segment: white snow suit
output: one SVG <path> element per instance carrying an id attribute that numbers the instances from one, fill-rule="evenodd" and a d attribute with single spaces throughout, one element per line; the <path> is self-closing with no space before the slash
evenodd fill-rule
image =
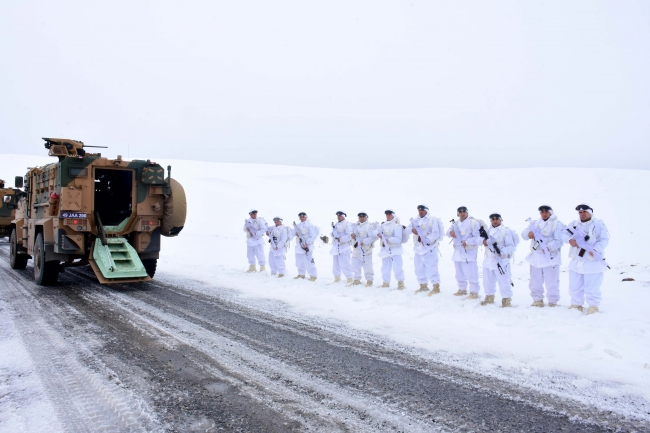
<path id="1" fill-rule="evenodd" d="M 569 265 L 570 274 L 569 289 L 572 305 L 582 306 L 586 300 L 589 307 L 599 307 L 601 300 L 601 286 L 607 265 L 601 260 L 597 260 L 587 252 L 580 258 L 580 247 L 570 247 L 569 256 L 572 260 Z M 609 241 L 609 234 L 604 222 L 593 217 L 585 223 L 578 220 L 572 222 L 566 227 L 574 231 L 576 228 L 589 236 L 587 243 L 591 245 L 594 250 L 603 256 Z M 564 242 L 568 243 L 572 236 L 567 230 L 562 230 L 561 237 Z"/>
<path id="2" fill-rule="evenodd" d="M 533 301 L 543 301 L 544 295 L 544 286 L 546 286 L 548 303 L 557 304 L 560 298 L 560 281 L 561 249 L 563 242 L 561 238 L 561 234 L 564 229 L 564 225 L 557 219 L 556 215 L 552 214 L 545 222 L 542 218 L 533 222 L 533 227 L 539 231 L 543 238 L 543 245 L 546 245 L 550 251 L 550 256 L 544 248 L 536 243 L 540 240 L 529 239 L 528 235 L 531 230 L 530 226 L 526 227 L 521 233 L 521 237 L 525 240 L 530 240 L 530 252 L 526 258 L 530 265 L 530 277 L 529 288 Z"/>
<path id="3" fill-rule="evenodd" d="M 363 223 L 357 221 L 353 226 L 353 232 L 356 237 L 355 243 L 357 244 L 357 247 L 352 246 L 351 255 L 351 265 L 353 273 L 353 278 L 360 281 L 362 274 L 362 268 L 367 281 L 374 281 L 373 256 L 373 252 L 374 244 L 377 240 L 378 223 L 371 223 L 367 220 Z"/>
<path id="4" fill-rule="evenodd" d="M 295 250 L 296 265 L 298 270 L 299 275 L 308 275 L 313 277 L 317 277 L 317 271 L 313 257 L 313 253 L 315 250 L 314 243 L 318 236 L 319 232 L 318 228 L 307 219 L 305 222 L 301 222 L 297 224 L 298 231 L 292 229 L 291 233 L 293 238 L 299 232 L 309 251 L 307 253 L 301 246 L 299 238 L 295 238 L 296 241 Z"/>
<path id="5" fill-rule="evenodd" d="M 515 234 L 502 224 L 497 227 L 490 227 L 487 232 L 489 237 L 488 244 L 486 248 L 486 255 L 483 262 L 483 284 L 486 295 L 494 295 L 496 292 L 496 286 L 498 282 L 500 294 L 504 298 L 511 298 L 513 294 L 512 289 L 511 270 L 510 259 L 515 250 L 516 246 L 513 237 Z M 500 254 L 497 254 L 492 243 L 496 241 Z"/>
<path id="6" fill-rule="evenodd" d="M 350 244 L 353 225 L 346 220 L 337 222 L 333 228 L 331 235 L 333 244 L 330 253 L 333 257 L 333 275 L 338 278 L 343 273 L 346 278 L 352 278 L 353 275 L 351 267 L 350 256 Z"/>
<path id="7" fill-rule="evenodd" d="M 456 278 L 458 284 L 459 290 L 467 290 L 467 286 L 469 281 L 469 288 L 471 293 L 479 293 L 480 289 L 478 274 L 477 256 L 478 246 L 482 244 L 483 238 L 480 237 L 479 230 L 480 226 L 480 222 L 469 216 L 463 221 L 458 220 L 447 230 L 446 235 L 451 238 L 450 231 L 454 230 L 458 241 L 454 240 L 454 253 L 452 257 L 455 266 Z M 465 241 L 467 246 L 463 248 L 460 241 Z"/>
<path id="8" fill-rule="evenodd" d="M 267 263 L 264 256 L 264 249 L 263 245 L 265 241 L 263 237 L 265 234 L 268 228 L 266 221 L 261 216 L 256 218 L 250 218 L 246 220 L 243 229 L 246 233 L 247 245 L 247 254 L 249 265 L 255 265 L 256 261 L 263 266 Z M 246 229 L 249 228 L 251 232 Z"/>
<path id="9" fill-rule="evenodd" d="M 403 262 L 402 258 L 403 248 L 401 242 L 402 238 L 403 228 L 396 216 L 393 220 L 389 221 L 383 222 L 380 229 L 383 235 L 384 239 L 380 239 L 381 250 L 378 255 L 382 258 L 382 274 L 383 282 L 390 283 L 391 275 L 391 269 L 397 281 L 404 281 Z"/>
<path id="10" fill-rule="evenodd" d="M 415 272 L 419 284 L 425 284 L 429 282 L 433 284 L 440 284 L 440 277 L 438 268 L 439 256 L 438 246 L 444 237 L 444 227 L 440 219 L 432 216 L 427 212 L 424 218 L 419 217 L 414 220 L 416 225 L 420 228 L 420 232 L 426 237 L 422 240 L 418 234 L 413 234 L 413 239 L 415 256 L 414 260 L 415 264 Z M 412 222 L 407 228 L 410 233 L 415 227 Z"/>
<path id="11" fill-rule="evenodd" d="M 269 227 L 270 248 L 268 261 L 270 266 L 272 275 L 279 274 L 286 274 L 285 259 L 286 261 L 286 246 L 289 240 L 289 234 L 287 228 L 283 225 Z"/>

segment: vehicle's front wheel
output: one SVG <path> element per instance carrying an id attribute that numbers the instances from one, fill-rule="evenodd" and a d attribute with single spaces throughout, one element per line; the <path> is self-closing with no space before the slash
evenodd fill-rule
<path id="1" fill-rule="evenodd" d="M 157 259 L 143 259 L 141 260 L 149 277 L 153 278 L 155 274 L 157 266 Z"/>
<path id="2" fill-rule="evenodd" d="M 28 254 L 18 254 L 18 246 L 16 229 L 14 228 L 11 233 L 10 238 L 10 267 L 13 269 L 25 269 L 29 258 Z"/>
<path id="3" fill-rule="evenodd" d="M 43 235 L 44 234 L 40 233 L 37 236 L 34 248 L 34 255 L 33 259 L 34 265 L 34 276 L 37 284 L 47 286 L 53 285 L 57 282 L 59 273 L 60 263 L 59 261 L 45 261 L 45 251 Z"/>

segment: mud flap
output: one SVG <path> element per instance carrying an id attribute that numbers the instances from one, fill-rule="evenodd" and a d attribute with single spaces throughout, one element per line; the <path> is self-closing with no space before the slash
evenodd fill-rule
<path id="1" fill-rule="evenodd" d="M 95 240 L 92 249 L 92 257 L 88 260 L 100 283 L 104 284 L 132 282 L 142 282 L 151 280 L 135 249 L 131 246 L 125 238 L 117 237 L 119 238 L 108 238 L 106 248 L 99 240 Z"/>

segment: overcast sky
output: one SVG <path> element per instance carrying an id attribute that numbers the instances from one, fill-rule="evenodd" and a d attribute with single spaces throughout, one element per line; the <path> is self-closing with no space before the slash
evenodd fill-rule
<path id="1" fill-rule="evenodd" d="M 650 168 L 650 1 L 340 1 L 80 1 L 4 1 L 0 2 L 0 152 L 44 154 L 41 137 L 65 137 L 111 148 L 103 154 L 135 157 L 198 159 L 227 162 L 248 162 L 348 168 L 427 167 L 441 166 L 475 168 L 559 166 Z"/>

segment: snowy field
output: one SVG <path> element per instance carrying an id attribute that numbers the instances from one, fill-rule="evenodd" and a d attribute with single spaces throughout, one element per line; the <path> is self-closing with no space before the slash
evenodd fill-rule
<path id="1" fill-rule="evenodd" d="M 638 189 L 650 184 L 650 173 L 645 171 L 605 169 L 519 169 L 495 170 L 428 169 L 352 170 L 158 160 L 163 167 L 171 163 L 173 176 L 184 185 L 188 199 L 188 221 L 179 238 L 164 239 L 157 278 L 179 281 L 180 277 L 200 281 L 204 285 L 190 285 L 208 293 L 215 286 L 234 289 L 244 298 L 263 298 L 287 303 L 298 314 L 330 319 L 354 329 L 371 332 L 418 350 L 436 352 L 439 360 L 538 389 L 631 415 L 649 418 L 650 386 L 650 263 L 650 231 L 632 219 L 645 214 L 650 205 L 639 197 Z M 500 212 L 506 225 L 519 232 L 526 226 L 525 218 L 538 218 L 537 206 L 551 204 L 561 222 L 567 223 L 578 217 L 574 206 L 583 202 L 591 205 L 610 230 L 611 240 L 605 255 L 612 268 L 605 274 L 601 312 L 590 317 L 568 308 L 568 248 L 563 248 L 560 308 L 533 308 L 528 289 L 528 267 L 525 259 L 529 242 L 520 242 L 513 267 L 514 292 L 512 309 L 500 309 L 499 292 L 495 306 L 481 307 L 478 301 L 468 301 L 451 296 L 457 289 L 451 260 L 452 246 L 444 241 L 440 263 L 442 294 L 431 297 L 412 294 L 418 287 L 413 268 L 413 244 L 405 245 L 406 290 L 397 292 L 394 280 L 389 289 L 329 285 L 333 279 L 328 245 L 319 243 L 314 255 L 319 273 L 316 283 L 291 280 L 296 275 L 293 246 L 287 258 L 288 276 L 281 280 L 266 274 L 247 274 L 245 235 L 241 229 L 251 207 L 269 222 L 278 215 L 289 225 L 304 210 L 326 236 L 337 210 L 344 210 L 354 222 L 359 211 L 368 212 L 370 221 L 382 221 L 384 208 L 395 209 L 404 224 L 417 215 L 416 205 L 427 204 L 432 214 L 441 218 L 447 229 L 458 205 L 468 206 L 470 214 L 487 221 L 489 213 Z M 5 155 L 0 162 L 0 174 L 11 187 L 14 175 L 25 174 L 22 168 L 56 160 L 18 155 Z M 18 349 L 12 357 L 0 356 L 0 376 L 8 367 L 20 372 L 21 350 L 9 326 L 0 337 Z M 380 260 L 374 257 L 375 273 L 379 274 Z M 633 282 L 622 282 L 622 278 L 635 278 Z M 634 395 L 642 397 L 632 404 Z"/>

